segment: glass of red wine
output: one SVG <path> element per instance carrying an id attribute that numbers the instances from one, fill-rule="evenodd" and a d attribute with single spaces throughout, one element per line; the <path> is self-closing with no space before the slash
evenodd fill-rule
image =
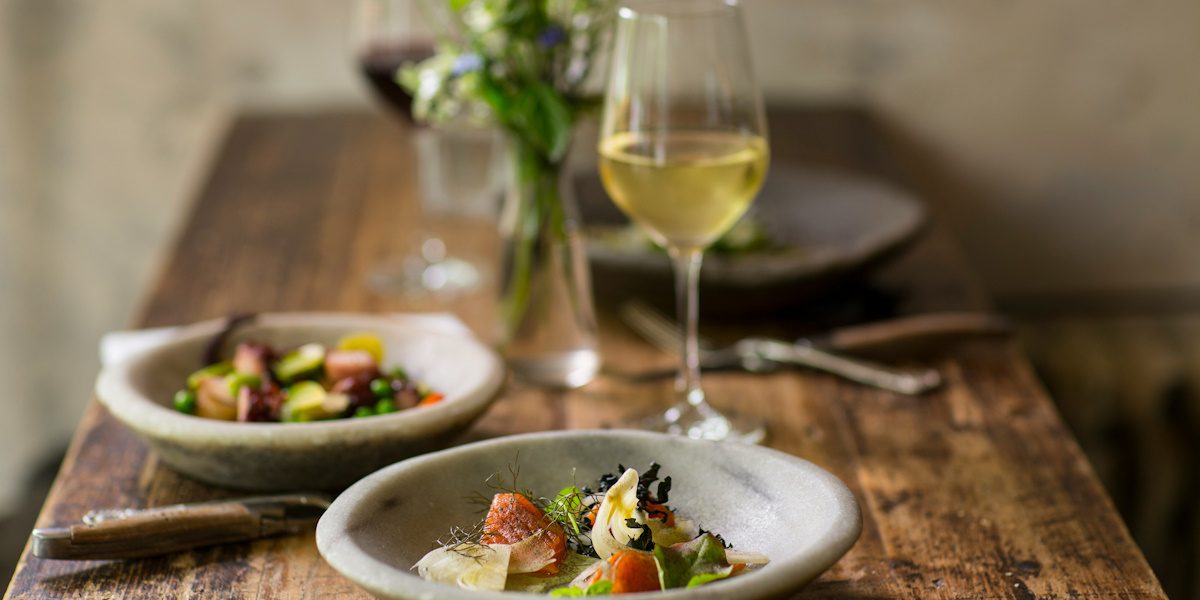
<path id="1" fill-rule="evenodd" d="M 455 231 L 454 224 L 465 219 L 477 221 L 493 218 L 503 185 L 503 144 L 497 132 L 472 126 L 450 124 L 436 127 L 426 127 L 414 122 L 411 111 L 413 97 L 397 82 L 396 73 L 401 67 L 431 57 L 436 49 L 430 21 L 439 18 L 421 9 L 433 9 L 437 3 L 422 3 L 418 0 L 359 0 L 356 5 L 353 41 L 358 66 L 376 96 L 409 126 L 417 158 L 419 190 L 426 228 L 410 254 L 385 261 L 371 270 L 368 283 L 376 292 L 388 295 L 453 295 L 472 290 L 481 284 L 487 271 L 480 263 L 451 255 L 440 230 Z"/>

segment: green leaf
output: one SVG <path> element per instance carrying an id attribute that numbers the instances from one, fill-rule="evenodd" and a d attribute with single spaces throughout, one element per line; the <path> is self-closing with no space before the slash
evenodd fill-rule
<path id="1" fill-rule="evenodd" d="M 656 546 L 653 551 L 659 572 L 660 583 L 663 589 L 689 587 L 697 577 L 707 575 L 728 576 L 733 569 L 726 559 L 725 548 L 713 535 L 707 533 L 690 541 L 670 546 Z M 713 580 L 706 579 L 695 585 Z"/>
<path id="2" fill-rule="evenodd" d="M 548 515 L 561 524 L 570 528 L 577 535 L 582 535 L 578 522 L 579 516 L 583 508 L 582 492 L 576 486 L 568 486 L 559 491 L 548 510 Z"/>
<path id="3" fill-rule="evenodd" d="M 583 594 L 585 596 L 590 596 L 611 595 L 613 584 L 611 581 L 601 580 L 590 585 Z"/>
<path id="4" fill-rule="evenodd" d="M 569 597 L 598 596 L 611 595 L 613 585 L 611 581 L 603 580 L 592 584 L 585 590 L 577 587 L 569 587 L 559 588 L 551 591 L 549 595 L 553 597 Z"/>
<path id="5" fill-rule="evenodd" d="M 700 573 L 690 578 L 686 587 L 689 588 L 697 587 L 711 582 L 729 577 L 729 574 L 723 573 Z"/>
<path id="6" fill-rule="evenodd" d="M 536 95 L 541 114 L 544 120 L 545 136 L 547 140 L 547 157 L 553 162 L 558 162 L 565 154 L 570 141 L 572 122 L 571 110 L 564 99 L 554 88 L 541 81 L 532 83 L 531 88 Z"/>

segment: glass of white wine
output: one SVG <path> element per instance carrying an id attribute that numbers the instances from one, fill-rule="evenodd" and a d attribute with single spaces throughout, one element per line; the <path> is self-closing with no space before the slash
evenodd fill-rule
<path id="1" fill-rule="evenodd" d="M 682 329 L 681 368 L 677 381 L 678 403 L 643 426 L 699 438 L 760 442 L 766 433 L 762 424 L 711 408 L 701 387 L 697 335 L 698 303 L 697 283 L 703 251 L 742 218 L 760 189 L 768 167 L 769 155 L 763 102 L 753 74 L 744 24 L 736 0 L 630 0 L 619 9 L 611 70 L 600 133 L 599 168 L 605 188 L 616 204 L 658 243 L 667 248 L 675 266 L 678 319 Z"/>

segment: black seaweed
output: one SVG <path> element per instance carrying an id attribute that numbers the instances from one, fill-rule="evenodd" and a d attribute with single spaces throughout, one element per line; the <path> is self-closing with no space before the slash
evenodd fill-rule
<path id="1" fill-rule="evenodd" d="M 649 468 L 639 475 L 636 496 L 642 505 L 646 502 L 665 505 L 669 500 L 669 494 L 672 485 L 670 475 L 659 481 L 660 463 L 652 462 Z M 608 491 L 627 469 L 623 464 L 619 464 L 615 473 L 607 473 L 599 477 L 597 492 L 602 494 Z M 657 480 L 658 484 L 654 493 L 650 493 L 650 488 Z"/>
<path id="2" fill-rule="evenodd" d="M 655 546 L 652 536 L 652 532 L 649 526 L 645 524 L 639 523 L 634 518 L 628 518 L 625 522 L 626 526 L 642 530 L 637 538 L 630 541 L 627 545 L 632 548 L 639 550 L 649 551 L 653 550 Z"/>

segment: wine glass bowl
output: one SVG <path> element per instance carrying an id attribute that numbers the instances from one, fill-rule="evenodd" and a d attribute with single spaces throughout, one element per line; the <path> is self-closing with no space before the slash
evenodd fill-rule
<path id="1" fill-rule="evenodd" d="M 678 402 L 647 427 L 701 438 L 760 442 L 766 433 L 763 425 L 722 413 L 710 406 L 701 387 L 697 338 L 697 281 L 703 251 L 745 214 L 762 185 L 770 160 L 762 98 L 754 79 L 745 29 L 735 0 L 644 0 L 625 3 L 619 10 L 610 79 L 605 102 L 598 149 L 601 180 L 614 203 L 655 240 L 666 247 L 674 263 L 679 320 L 683 330 L 680 373 L 677 382 Z"/>

